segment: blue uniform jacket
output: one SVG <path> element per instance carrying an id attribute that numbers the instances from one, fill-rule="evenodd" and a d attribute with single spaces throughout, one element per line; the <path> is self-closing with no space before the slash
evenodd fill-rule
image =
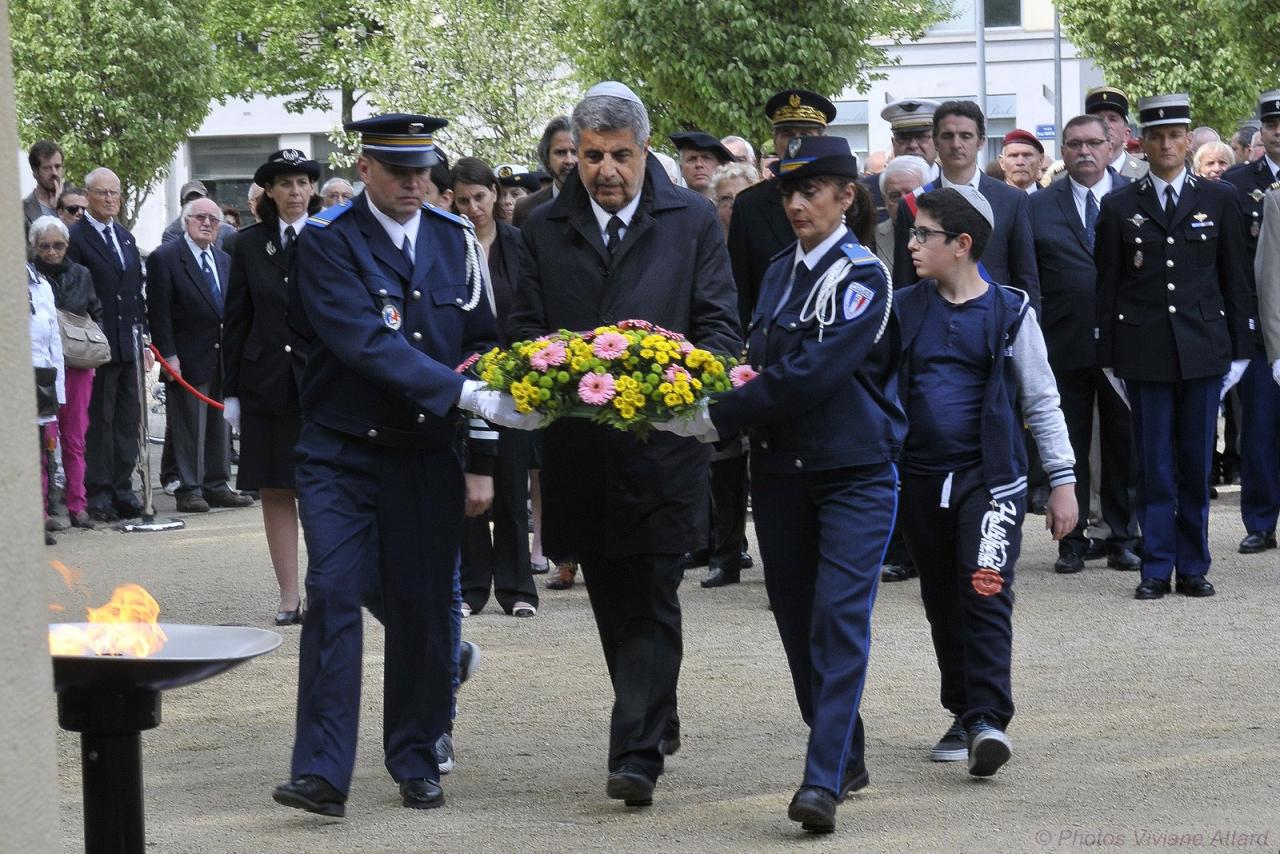
<path id="1" fill-rule="evenodd" d="M 882 264 L 850 234 L 823 257 L 816 270 L 800 275 L 783 303 L 793 264 L 794 244 L 775 256 L 762 281 L 761 295 L 749 324 L 747 360 L 760 376 L 714 400 L 708 411 L 721 436 L 751 428 L 753 470 L 764 473 L 797 473 L 897 460 L 906 432 L 906 417 L 898 399 L 896 324 L 891 312 L 892 290 Z M 818 319 L 801 320 L 801 310 L 811 289 L 834 263 L 847 257 L 853 265 L 837 286 L 834 316 L 819 336 Z"/>
<path id="2" fill-rule="evenodd" d="M 290 312 L 304 315 L 290 322 L 312 339 L 300 392 L 303 417 L 334 430 L 383 445 L 436 450 L 455 446 L 465 418 L 455 406 L 464 378 L 453 369 L 467 357 L 496 345 L 498 330 L 490 305 L 483 295 L 472 310 L 463 310 L 472 297 L 466 277 L 464 229 L 471 226 L 454 216 L 424 205 L 415 247 L 413 270 L 370 211 L 368 198 L 362 193 L 346 206 L 330 208 L 313 217 L 299 236 Z"/>

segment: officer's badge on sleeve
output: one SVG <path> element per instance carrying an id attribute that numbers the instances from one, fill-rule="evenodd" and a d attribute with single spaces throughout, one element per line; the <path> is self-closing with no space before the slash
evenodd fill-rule
<path id="1" fill-rule="evenodd" d="M 853 320 L 865 313 L 869 307 L 875 295 L 873 290 L 858 282 L 852 282 L 847 289 L 843 301 L 843 312 L 846 320 Z"/>
<path id="2" fill-rule="evenodd" d="M 400 312 L 396 306 L 392 305 L 385 305 L 382 310 L 382 317 L 385 326 L 394 331 L 399 330 L 402 325 L 402 317 Z"/>

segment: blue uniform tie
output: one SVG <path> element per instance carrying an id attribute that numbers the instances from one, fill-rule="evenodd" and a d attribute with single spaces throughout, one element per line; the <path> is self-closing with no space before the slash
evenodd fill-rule
<path id="1" fill-rule="evenodd" d="M 202 268 L 205 280 L 208 288 L 219 314 L 223 312 L 224 306 L 222 293 L 216 276 L 210 264 L 208 249 L 201 253 Z"/>
<path id="2" fill-rule="evenodd" d="M 1097 202 L 1092 190 L 1086 190 L 1086 203 L 1084 220 L 1087 246 L 1091 252 L 1094 248 L 1096 225 L 1099 211 Z"/>
<path id="3" fill-rule="evenodd" d="M 414 260 L 412 248 L 412 244 L 407 234 L 406 233 L 401 248 L 401 253 L 409 267 L 412 270 L 414 266 Z"/>
<path id="4" fill-rule="evenodd" d="M 114 239 L 112 226 L 109 222 L 101 232 L 108 247 L 120 265 L 121 269 L 124 270 L 126 266 L 122 255 L 119 250 Z"/>

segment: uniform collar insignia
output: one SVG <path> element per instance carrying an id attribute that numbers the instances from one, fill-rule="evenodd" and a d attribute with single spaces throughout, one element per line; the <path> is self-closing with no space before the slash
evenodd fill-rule
<path id="1" fill-rule="evenodd" d="M 1143 223 L 1147 221 L 1145 217 L 1140 214 L 1135 214 L 1130 220 L 1136 228 L 1140 228 Z"/>
<path id="2" fill-rule="evenodd" d="M 1150 180 L 1144 177 L 1140 185 L 1140 190 L 1145 191 L 1147 190 L 1152 186 Z"/>
<path id="3" fill-rule="evenodd" d="M 1189 185 L 1193 187 L 1197 185 L 1197 178 L 1192 175 L 1187 175 L 1186 181 Z"/>
<path id="4" fill-rule="evenodd" d="M 273 257 L 276 252 L 276 248 L 274 243 L 268 241 L 266 245 L 266 253 Z"/>
<path id="5" fill-rule="evenodd" d="M 1248 195 L 1256 202 L 1261 202 L 1264 196 L 1264 192 L 1256 188 Z"/>

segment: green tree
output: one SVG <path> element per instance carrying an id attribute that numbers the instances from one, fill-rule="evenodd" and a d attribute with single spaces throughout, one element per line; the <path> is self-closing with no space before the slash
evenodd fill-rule
<path id="1" fill-rule="evenodd" d="M 715 134 L 737 133 L 759 139 L 769 134 L 762 108 L 764 100 L 776 90 L 799 86 L 833 97 L 850 86 L 865 88 L 870 81 L 884 77 L 872 68 L 893 63 L 885 49 L 869 43 L 877 35 L 899 42 L 919 37 L 926 28 L 948 16 L 948 5 L 938 0 L 810 0 L 804 3 L 720 0 L 583 0 L 577 24 L 565 30 L 563 41 L 585 85 L 607 78 L 626 82 L 647 103 L 656 139 L 676 129 L 697 127 Z"/>
<path id="2" fill-rule="evenodd" d="M 450 156 L 473 155 L 494 164 L 505 162 L 532 163 L 536 144 L 547 119 L 570 108 L 576 88 L 568 77 L 566 56 L 555 47 L 564 5 L 550 0 L 403 0 L 385 17 L 386 35 L 396 47 L 386 63 L 376 70 L 369 81 L 370 103 L 385 111 L 419 112 L 448 118 L 451 126 L 439 135 Z"/>
<path id="3" fill-rule="evenodd" d="M 1206 124 L 1227 132 L 1235 129 L 1238 119 L 1256 113 L 1258 91 L 1273 87 L 1277 68 L 1275 41 L 1280 11 L 1275 0 L 1058 0 L 1065 34 L 1101 68 L 1108 83 L 1122 88 L 1134 99 L 1162 93 L 1189 92 L 1194 125 Z"/>
<path id="4" fill-rule="evenodd" d="M 218 86 L 211 49 L 200 31 L 201 15 L 197 4 L 152 0 L 14 0 L 9 4 L 19 135 L 24 148 L 42 137 L 56 141 L 64 148 L 67 180 L 80 183 L 88 170 L 105 165 L 118 174 L 126 200 L 120 218 L 130 226 L 179 146 L 203 122 Z"/>

